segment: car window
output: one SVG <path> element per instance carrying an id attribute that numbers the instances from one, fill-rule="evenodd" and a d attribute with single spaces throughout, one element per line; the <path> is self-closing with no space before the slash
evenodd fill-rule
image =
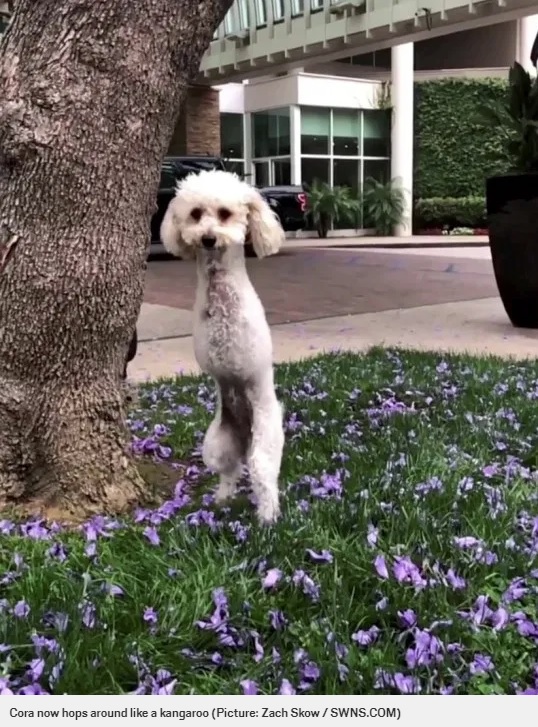
<path id="1" fill-rule="evenodd" d="M 160 185 L 161 188 L 173 188 L 176 183 L 176 175 L 174 171 L 174 168 L 171 163 L 165 162 L 162 166 L 161 170 Z"/>

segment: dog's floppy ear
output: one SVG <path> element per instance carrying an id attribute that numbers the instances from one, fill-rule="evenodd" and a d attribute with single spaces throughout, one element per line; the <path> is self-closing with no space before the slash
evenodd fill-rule
<path id="1" fill-rule="evenodd" d="M 273 212 L 267 203 L 256 189 L 252 188 L 250 190 L 248 205 L 249 209 L 248 219 L 250 238 L 257 256 L 260 258 L 275 254 L 278 252 L 285 239 L 285 235 L 280 223 L 278 216 Z"/>
<path id="2" fill-rule="evenodd" d="M 161 224 L 160 233 L 160 237 L 164 247 L 167 252 L 177 257 L 180 257 L 186 260 L 194 259 L 196 255 L 195 251 L 191 245 L 186 244 L 181 235 L 181 226 L 179 217 L 177 213 L 180 201 L 176 195 L 169 204 Z"/>

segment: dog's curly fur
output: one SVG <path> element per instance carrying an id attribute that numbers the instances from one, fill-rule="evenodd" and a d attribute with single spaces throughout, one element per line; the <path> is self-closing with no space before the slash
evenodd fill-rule
<path id="1" fill-rule="evenodd" d="M 248 234 L 258 258 L 277 253 L 284 239 L 284 233 L 277 218 L 257 190 L 230 173 L 213 170 L 189 176 L 179 184 L 176 195 L 168 207 L 161 226 L 161 239 L 166 250 L 174 255 L 189 259 L 196 259 L 198 283 L 194 309 L 194 346 L 196 359 L 202 370 L 212 376 L 217 386 L 217 407 L 215 417 L 208 429 L 203 443 L 203 458 L 206 466 L 220 474 L 220 482 L 216 494 L 217 501 L 222 502 L 233 496 L 244 466 L 246 465 L 256 499 L 259 520 L 264 523 L 274 522 L 279 516 L 278 480 L 284 443 L 283 410 L 276 396 L 274 386 L 272 341 L 263 306 L 249 279 L 245 265 L 244 244 Z"/>

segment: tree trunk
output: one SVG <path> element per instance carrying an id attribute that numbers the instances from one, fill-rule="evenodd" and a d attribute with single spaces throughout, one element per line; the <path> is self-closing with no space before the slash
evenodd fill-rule
<path id="1" fill-rule="evenodd" d="M 32 511 L 47 509 L 76 518 L 99 512 L 121 511 L 139 498 L 144 486 L 127 451 L 128 442 L 120 386 L 123 363 L 141 305 L 151 215 L 154 211 L 161 164 L 189 81 L 196 76 L 203 53 L 232 0 L 19 0 L 12 22 L 0 44 L 0 507 L 14 505 Z"/>

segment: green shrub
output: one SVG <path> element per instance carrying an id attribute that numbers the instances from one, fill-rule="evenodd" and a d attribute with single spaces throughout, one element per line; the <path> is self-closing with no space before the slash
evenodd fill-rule
<path id="1" fill-rule="evenodd" d="M 345 217 L 348 220 L 354 218 L 358 221 L 353 226 L 357 227 L 360 215 L 360 202 L 353 197 L 353 192 L 350 188 L 343 186 L 332 187 L 326 183 L 315 179 L 313 184 L 308 193 L 309 197 L 309 206 L 308 215 L 320 238 L 326 238 L 331 227 Z"/>
<path id="2" fill-rule="evenodd" d="M 448 78 L 415 84 L 415 168 L 414 193 L 417 198 L 448 197 L 463 197 L 483 195 L 485 190 L 484 177 L 508 170 L 509 162 L 505 146 L 497 130 L 478 118 L 477 109 L 481 106 L 506 102 L 507 93 L 507 81 L 503 79 L 468 79 Z"/>
<path id="3" fill-rule="evenodd" d="M 437 197 L 418 199 L 415 203 L 415 224 L 419 227 L 482 227 L 486 227 L 486 207 L 485 198 L 481 196 L 469 196 L 460 198 L 446 197 Z"/>
<path id="4" fill-rule="evenodd" d="M 402 222 L 405 208 L 405 192 L 394 180 L 383 182 L 369 177 L 365 182 L 362 195 L 364 226 L 375 228 L 377 234 L 383 236 L 391 236 L 394 232 L 394 227 Z"/>

